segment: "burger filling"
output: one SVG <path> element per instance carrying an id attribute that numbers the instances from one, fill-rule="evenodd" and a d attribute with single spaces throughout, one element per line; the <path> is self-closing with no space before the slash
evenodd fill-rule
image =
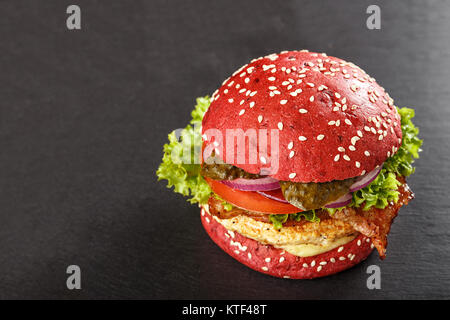
<path id="1" fill-rule="evenodd" d="M 320 208 L 348 193 L 351 185 L 355 182 L 356 178 L 351 178 L 344 180 L 338 180 L 322 183 L 299 183 L 288 181 L 279 181 L 284 199 L 290 203 L 303 211 Z M 261 175 L 249 173 L 235 166 L 221 162 L 223 161 L 216 157 L 210 157 L 202 164 L 201 175 L 216 180 L 232 180 L 240 178 L 249 179 L 257 179 L 264 176 Z"/>

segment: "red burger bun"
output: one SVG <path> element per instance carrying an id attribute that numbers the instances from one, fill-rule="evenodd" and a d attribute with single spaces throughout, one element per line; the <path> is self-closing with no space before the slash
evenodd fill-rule
<path id="1" fill-rule="evenodd" d="M 225 162 L 236 166 L 250 173 L 260 173 L 269 167 L 269 157 L 278 157 L 278 168 L 269 175 L 279 180 L 298 182 L 325 182 L 335 180 L 341 180 L 362 175 L 371 171 L 395 153 L 401 144 L 402 134 L 400 124 L 400 118 L 392 99 L 375 80 L 354 64 L 325 54 L 303 51 L 287 51 L 255 59 L 235 72 L 212 96 L 212 102 L 203 119 L 202 130 L 204 145 L 222 151 L 217 154 Z M 245 144 L 245 163 L 239 162 L 236 156 L 229 160 L 225 157 L 227 129 L 242 129 L 244 133 L 249 129 L 279 130 L 279 147 L 272 152 L 270 137 L 265 151 L 261 145 L 257 145 L 258 155 L 256 161 L 251 162 L 249 158 L 249 143 Z M 223 138 L 221 142 L 212 134 L 213 130 L 219 131 Z"/>
<path id="2" fill-rule="evenodd" d="M 353 240 L 346 244 L 324 253 L 315 256 L 307 257 L 298 257 L 287 252 L 243 236 L 236 232 L 229 231 L 218 222 L 201 206 L 201 220 L 204 228 L 210 237 L 221 249 L 241 263 L 256 271 L 280 278 L 301 279 L 309 279 L 322 277 L 334 274 L 350 268 L 366 259 L 373 250 L 370 239 L 361 234 Z"/>

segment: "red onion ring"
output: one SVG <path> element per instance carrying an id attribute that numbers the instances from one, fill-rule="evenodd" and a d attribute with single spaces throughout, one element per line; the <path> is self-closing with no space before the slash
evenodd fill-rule
<path id="1" fill-rule="evenodd" d="M 352 200 L 352 193 L 348 193 L 331 203 L 326 204 L 325 207 L 328 208 L 336 208 L 343 207 L 349 204 Z"/>
<path id="2" fill-rule="evenodd" d="M 267 191 L 279 189 L 280 185 L 278 180 L 270 177 L 266 177 L 258 179 L 246 179 L 240 178 L 232 180 L 223 180 L 220 182 L 234 189 L 245 191 Z"/>
<path id="3" fill-rule="evenodd" d="M 383 164 L 382 164 L 370 172 L 360 178 L 352 185 L 350 187 L 349 191 L 352 192 L 356 191 L 365 187 L 370 184 L 373 180 L 375 180 L 381 171 Z"/>

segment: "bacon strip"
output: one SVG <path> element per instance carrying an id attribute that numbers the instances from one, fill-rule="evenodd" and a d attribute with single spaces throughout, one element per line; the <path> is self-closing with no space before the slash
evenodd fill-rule
<path id="1" fill-rule="evenodd" d="M 371 238 L 372 242 L 378 251 L 381 259 L 384 259 L 386 255 L 387 237 L 394 219 L 397 215 L 400 208 L 414 198 L 414 195 L 407 184 L 402 180 L 398 179 L 403 183 L 398 190 L 400 193 L 398 203 L 391 203 L 384 209 L 371 208 L 367 211 L 363 211 L 362 208 L 346 208 L 340 211 L 337 211 L 333 216 L 333 218 L 341 220 L 350 224 L 357 231 Z"/>

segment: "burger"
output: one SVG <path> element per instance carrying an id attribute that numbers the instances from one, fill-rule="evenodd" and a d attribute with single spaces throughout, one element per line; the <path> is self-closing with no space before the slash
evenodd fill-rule
<path id="1" fill-rule="evenodd" d="M 190 203 L 199 203 L 201 221 L 209 237 L 228 254 L 243 264 L 255 270 L 276 277 L 298 279 L 323 277 L 349 268 L 364 260 L 375 248 L 382 260 L 386 257 L 387 236 L 400 208 L 408 203 L 414 196 L 405 179 L 414 172 L 413 163 L 418 156 L 422 142 L 418 137 L 418 128 L 411 122 L 415 110 L 396 107 L 392 98 L 374 79 L 354 64 L 325 54 L 302 51 L 287 51 L 258 58 L 243 66 L 224 81 L 211 97 L 198 98 L 191 121 L 186 128 L 169 133 L 169 143 L 165 144 L 163 160 L 157 171 L 157 178 L 166 180 L 175 191 L 189 197 Z"/>

